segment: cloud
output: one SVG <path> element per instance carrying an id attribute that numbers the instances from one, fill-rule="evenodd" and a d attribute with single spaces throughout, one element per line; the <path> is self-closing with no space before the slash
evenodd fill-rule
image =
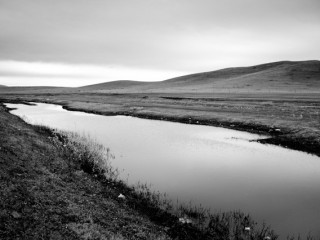
<path id="1" fill-rule="evenodd" d="M 97 83 L 118 80 L 158 81 L 182 75 L 187 74 L 187 72 L 170 71 L 160 70 L 131 68 L 120 66 L 108 66 L 84 64 L 47 63 L 41 62 L 4 61 L 0 61 L 0 83 L 4 85 L 15 86 L 39 85 L 44 86 L 44 85 L 59 86 L 80 86 Z"/>
<path id="2" fill-rule="evenodd" d="M 77 78 L 100 77 L 104 77 L 109 75 L 113 71 L 112 67 L 106 67 L 89 65 L 81 64 L 76 65 L 76 64 L 51 63 L 37 62 L 32 62 L 10 61 L 0 61 L 0 74 L 3 75 L 19 76 L 44 77 L 66 77 Z"/>
<path id="3" fill-rule="evenodd" d="M 35 0 L 31 1 L 15 0 L 0 0 L 0 59 L 27 62 L 65 63 L 76 66 L 102 66 L 124 68 L 126 72 L 130 70 L 166 72 L 197 72 L 215 70 L 221 68 L 251 65 L 267 62 L 285 60 L 320 59 L 320 0 L 270 0 L 266 1 L 246 0 L 237 1 L 231 0 L 138 0 L 134 1 L 128 0 L 68 0 Z M 63 66 L 59 66 L 60 75 L 73 74 L 62 72 Z M 87 74 L 82 72 L 79 77 Z"/>

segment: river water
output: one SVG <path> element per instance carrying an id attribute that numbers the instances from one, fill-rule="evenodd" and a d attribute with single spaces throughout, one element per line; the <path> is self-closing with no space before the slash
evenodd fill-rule
<path id="1" fill-rule="evenodd" d="M 83 134 L 89 134 L 110 149 L 115 156 L 113 166 L 119 169 L 123 178 L 128 178 L 129 183 L 144 182 L 150 183 L 154 189 L 165 192 L 174 200 L 178 198 L 182 202 L 191 202 L 195 205 L 199 204 L 217 211 L 240 210 L 246 213 L 250 213 L 256 221 L 260 222 L 264 221 L 271 225 L 273 229 L 283 237 L 289 234 L 298 234 L 305 235 L 310 232 L 314 236 L 320 237 L 320 157 L 271 145 L 265 145 L 250 141 L 265 137 L 256 134 L 208 126 L 192 125 L 122 116 L 104 116 L 64 110 L 61 106 L 38 103 L 37 106 L 32 106 L 16 104 L 5 104 L 11 108 L 18 108 L 11 113 L 21 116 L 30 123 L 43 124 L 55 128 L 77 132 Z"/>

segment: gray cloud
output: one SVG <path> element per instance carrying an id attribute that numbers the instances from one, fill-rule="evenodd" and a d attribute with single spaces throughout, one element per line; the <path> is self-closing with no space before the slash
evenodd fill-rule
<path id="1" fill-rule="evenodd" d="M 217 68 L 251 64 L 288 59 L 290 60 L 319 59 L 320 53 L 319 43 L 320 39 L 320 2 L 316 0 L 270 0 L 266 1 L 248 0 L 235 1 L 231 0 L 96 0 L 89 1 L 83 0 L 34 0 L 30 1 L 18 0 L 0 0 L 0 60 L 35 61 L 118 65 L 139 68 L 166 69 L 184 71 L 199 71 L 212 70 Z"/>

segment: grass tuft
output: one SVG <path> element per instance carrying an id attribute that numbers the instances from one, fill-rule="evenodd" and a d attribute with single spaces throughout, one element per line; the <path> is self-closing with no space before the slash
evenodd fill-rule
<path id="1" fill-rule="evenodd" d="M 117 181 L 119 174 L 119 170 L 111 166 L 111 161 L 115 157 L 111 154 L 110 150 L 89 136 L 81 135 L 77 133 L 57 130 L 54 130 L 52 136 L 52 140 L 55 145 L 60 149 L 60 152 L 64 159 L 66 159 L 69 165 L 69 169 L 74 169 L 75 165 L 80 167 L 84 172 L 95 175 L 97 177 L 104 178 L 108 180 Z"/>

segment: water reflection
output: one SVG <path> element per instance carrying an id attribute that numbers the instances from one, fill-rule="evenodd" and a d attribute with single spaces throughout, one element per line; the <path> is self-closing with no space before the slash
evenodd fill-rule
<path id="1" fill-rule="evenodd" d="M 300 233 L 305 234 L 311 231 L 313 235 L 320 236 L 320 186 L 320 159 L 315 156 L 270 145 L 264 145 L 250 141 L 264 136 L 220 128 L 141 119 L 131 117 L 119 116 L 109 117 L 63 110 L 61 106 L 42 104 L 34 106 L 6 104 L 10 107 L 19 107 L 11 113 L 27 116 L 28 120 L 33 123 L 42 123 L 56 128 L 84 133 L 88 133 L 110 148 L 116 157 L 113 164 L 120 169 L 125 169 L 123 175 L 130 174 L 129 180 L 133 183 L 139 181 L 152 183 L 155 189 L 168 193 L 174 199 L 178 198 L 183 200 L 190 201 L 219 210 L 235 210 L 240 209 L 245 212 L 251 213 L 256 220 L 271 223 L 273 228 L 279 233 L 285 235 L 289 233 Z"/>

